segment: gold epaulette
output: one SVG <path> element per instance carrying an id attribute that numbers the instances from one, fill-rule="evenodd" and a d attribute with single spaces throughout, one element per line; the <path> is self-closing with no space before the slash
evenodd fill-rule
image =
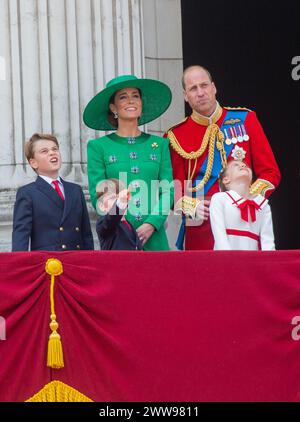
<path id="1" fill-rule="evenodd" d="M 188 118 L 188 117 L 187 115 L 184 119 L 168 128 L 166 131 L 166 133 L 180 125 L 185 122 Z"/>
<path id="2" fill-rule="evenodd" d="M 224 109 L 229 110 L 236 110 L 238 111 L 243 110 L 251 112 L 252 110 L 248 108 L 244 107 L 223 107 Z"/>
<path id="3" fill-rule="evenodd" d="M 250 190 L 250 192 L 252 195 L 259 194 L 263 196 L 265 196 L 265 195 L 268 190 L 272 190 L 276 188 L 275 187 L 273 184 L 266 180 L 262 179 L 258 179 L 251 185 Z"/>

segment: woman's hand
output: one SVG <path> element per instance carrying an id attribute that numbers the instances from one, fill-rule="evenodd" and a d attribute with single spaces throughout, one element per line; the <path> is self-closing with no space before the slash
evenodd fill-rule
<path id="1" fill-rule="evenodd" d="M 144 245 L 152 235 L 155 230 L 155 229 L 152 225 L 148 223 L 145 223 L 138 227 L 136 231 L 141 243 L 143 247 Z"/>

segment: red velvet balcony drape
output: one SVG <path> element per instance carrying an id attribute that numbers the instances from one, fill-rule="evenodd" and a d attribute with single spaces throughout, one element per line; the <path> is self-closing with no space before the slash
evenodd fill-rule
<path id="1" fill-rule="evenodd" d="M 300 251 L 250 252 L 216 252 L 212 251 L 186 252 L 82 252 L 42 253 L 0 253 L 0 315 L 6 320 L 6 340 L 0 340 L 0 401 L 24 401 L 34 395 L 52 380 L 60 380 L 95 401 L 292 401 L 300 398 L 300 343 L 297 339 L 297 326 L 291 322 L 298 314 L 300 322 Z M 58 277 L 55 286 L 55 306 L 63 347 L 65 368 L 55 370 L 46 367 L 47 342 L 50 332 L 49 275 L 45 273 L 45 262 L 54 256 L 63 263 L 63 274 Z"/>

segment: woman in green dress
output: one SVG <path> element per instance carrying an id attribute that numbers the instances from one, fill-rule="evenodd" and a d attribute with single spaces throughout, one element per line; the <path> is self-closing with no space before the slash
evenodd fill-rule
<path id="1" fill-rule="evenodd" d="M 169 107 L 172 95 L 168 86 L 158 80 L 140 79 L 132 75 L 124 75 L 113 79 L 107 83 L 106 87 L 89 102 L 84 111 L 83 120 L 88 127 L 98 130 L 115 130 L 115 132 L 88 142 L 87 149 L 87 166 L 89 185 L 89 190 L 93 206 L 97 209 L 97 185 L 107 179 L 118 179 L 130 188 L 131 197 L 125 219 L 135 228 L 145 250 L 170 250 L 164 226 L 173 202 L 174 195 L 172 169 L 170 158 L 168 139 L 141 132 L 138 126 L 145 124 L 157 118 Z"/>

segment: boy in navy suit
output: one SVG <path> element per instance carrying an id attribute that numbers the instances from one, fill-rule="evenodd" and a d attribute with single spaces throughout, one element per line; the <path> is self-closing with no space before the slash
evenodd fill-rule
<path id="1" fill-rule="evenodd" d="M 97 194 L 98 198 L 97 205 L 97 210 L 103 215 L 97 220 L 96 229 L 100 244 L 102 250 L 141 250 L 142 246 L 138 236 L 135 230 L 129 222 L 124 218 L 130 197 L 130 193 L 128 189 L 122 189 L 119 180 L 115 179 L 108 179 L 100 184 L 97 188 Z"/>
<path id="2" fill-rule="evenodd" d="M 86 204 L 82 189 L 79 185 L 62 180 L 58 175 L 61 165 L 61 157 L 57 138 L 52 135 L 35 133 L 25 145 L 25 155 L 30 165 L 38 176 L 35 182 L 26 185 L 18 189 L 14 208 L 12 242 L 12 251 L 28 251 L 30 245 L 30 250 L 45 250 L 58 251 L 88 249 L 93 250 L 94 246 Z"/>

